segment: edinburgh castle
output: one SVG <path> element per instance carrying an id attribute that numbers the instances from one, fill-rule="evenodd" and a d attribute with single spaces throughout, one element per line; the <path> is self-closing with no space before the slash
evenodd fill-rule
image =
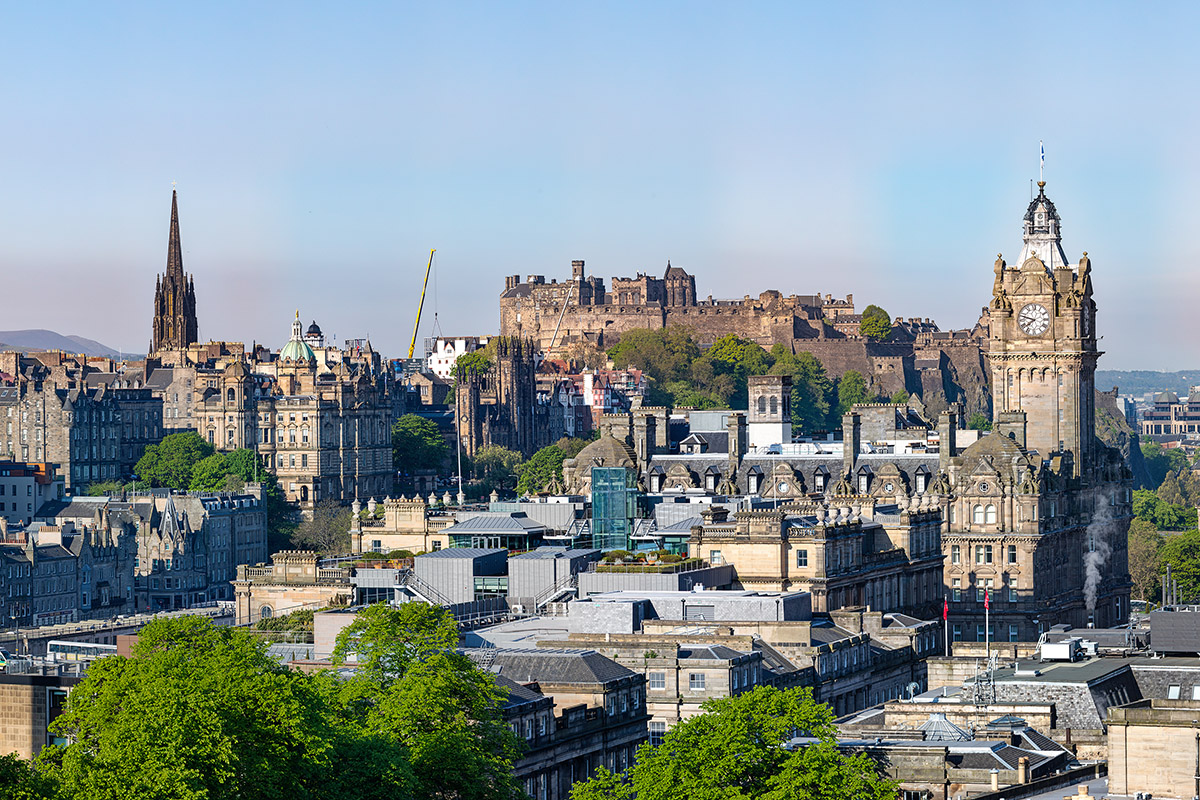
<path id="1" fill-rule="evenodd" d="M 987 345 L 987 309 L 972 330 L 941 331 L 931 319 L 896 318 L 888 339 L 876 342 L 858 334 L 861 315 L 855 312 L 853 294 L 841 299 L 826 295 L 789 295 L 773 290 L 730 300 L 697 297 L 695 277 L 669 262 L 662 279 L 639 273 L 635 278 L 612 278 L 608 290 L 603 278 L 585 275 L 585 261 L 573 261 L 571 280 L 546 282 L 544 276 L 532 275 L 523 283 L 518 276 L 509 276 L 500 299 L 501 335 L 531 339 L 545 353 L 559 352 L 577 342 L 588 342 L 603 350 L 612 347 L 624 332 L 639 328 L 686 327 L 703 348 L 729 333 L 769 348 L 780 343 L 794 352 L 808 352 L 817 357 L 833 377 L 855 369 L 866 378 L 873 391 L 888 396 L 901 389 L 920 397 L 928 411 L 935 412 L 960 402 L 968 414 L 991 411 L 984 356 Z"/>

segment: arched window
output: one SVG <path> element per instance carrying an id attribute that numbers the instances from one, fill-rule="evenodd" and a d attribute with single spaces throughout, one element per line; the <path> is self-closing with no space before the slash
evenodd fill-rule
<path id="1" fill-rule="evenodd" d="M 766 413 L 766 397 L 760 396 L 757 404 L 759 413 L 762 414 Z"/>
<path id="2" fill-rule="evenodd" d="M 985 518 L 984 513 L 984 509 L 982 505 L 974 505 L 972 511 L 972 524 L 983 524 Z"/>
<path id="3" fill-rule="evenodd" d="M 227 390 L 227 400 L 232 403 L 235 399 L 235 391 L 232 387 Z"/>
<path id="4" fill-rule="evenodd" d="M 309 490 L 307 485 L 305 485 L 300 487 L 300 496 L 301 502 L 307 502 L 309 497 Z"/>
<path id="5" fill-rule="evenodd" d="M 776 397 L 772 396 L 770 399 L 770 412 L 772 416 L 778 414 L 778 401 Z"/>
<path id="6" fill-rule="evenodd" d="M 271 617 L 273 612 L 271 607 L 267 605 L 263 605 L 260 611 L 260 615 L 262 619 L 266 619 Z"/>
<path id="7" fill-rule="evenodd" d="M 995 506 L 991 504 L 986 506 L 985 513 L 985 524 L 995 524 L 997 521 L 997 511 Z"/>

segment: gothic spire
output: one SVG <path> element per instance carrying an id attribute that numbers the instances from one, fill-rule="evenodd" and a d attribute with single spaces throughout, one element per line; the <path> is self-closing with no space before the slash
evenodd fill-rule
<path id="1" fill-rule="evenodd" d="M 183 263 L 180 239 L 176 190 L 173 189 L 166 273 L 168 279 L 172 278 L 183 279 Z"/>

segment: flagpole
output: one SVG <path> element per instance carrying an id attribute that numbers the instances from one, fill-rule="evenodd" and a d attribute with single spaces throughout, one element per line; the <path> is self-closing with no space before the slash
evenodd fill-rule
<path id="1" fill-rule="evenodd" d="M 990 665 L 990 595 L 989 591 L 985 588 L 985 637 L 986 655 Z"/>
<path id="2" fill-rule="evenodd" d="M 950 656 L 948 612 L 948 599 L 944 598 L 943 622 L 944 634 L 944 645 L 945 655 L 948 659 Z"/>

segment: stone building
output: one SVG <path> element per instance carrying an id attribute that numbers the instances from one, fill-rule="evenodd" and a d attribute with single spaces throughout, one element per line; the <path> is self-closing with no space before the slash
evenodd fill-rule
<path id="1" fill-rule="evenodd" d="M 58 372 L 53 376 L 40 362 L 33 362 L 15 385 L 0 388 L 0 450 L 14 460 L 57 463 L 69 490 L 78 491 L 95 482 L 124 480 L 130 476 L 146 445 L 162 438 L 161 404 L 144 390 L 134 389 L 87 388 L 83 371 Z"/>
<path id="2" fill-rule="evenodd" d="M 78 528 L 95 530 L 115 541 L 127 537 L 132 546 L 131 556 L 121 577 L 122 595 L 128 611 L 157 611 L 188 608 L 216 600 L 231 600 L 238 564 L 265 562 L 268 553 L 266 514 L 257 485 L 252 484 L 245 493 L 177 493 L 135 494 L 122 497 L 79 497 L 47 504 L 38 511 L 38 519 L 59 526 L 74 524 Z"/>
<path id="3" fill-rule="evenodd" d="M 592 650 L 496 649 L 466 651 L 471 658 L 494 674 L 501 687 L 520 689 L 503 710 L 504 718 L 516 735 L 525 740 L 527 748 L 523 757 L 514 763 L 514 772 L 523 782 L 528 796 L 548 800 L 568 800 L 573 783 L 590 778 L 599 766 L 618 774 L 634 764 L 637 747 L 647 739 L 647 720 L 644 676 Z M 548 705 L 537 697 L 551 699 Z"/>
<path id="4" fill-rule="evenodd" d="M 184 274 L 179 229 L 177 194 L 173 189 L 166 272 L 156 279 L 152 336 L 149 354 L 183 350 L 199 340 L 194 287 L 192 277 Z"/>
<path id="5" fill-rule="evenodd" d="M 1144 411 L 1139 426 L 1141 434 L 1146 437 L 1176 437 L 1181 436 L 1193 438 L 1200 433 L 1200 387 L 1194 387 L 1185 398 L 1181 398 L 1173 392 L 1166 391 L 1154 396 L 1153 407 Z"/>
<path id="6" fill-rule="evenodd" d="M 957 409 L 940 413 L 934 427 L 909 430 L 910 408 L 885 404 L 858 405 L 843 418 L 841 442 L 748 447 L 749 428 L 744 411 L 692 413 L 693 419 L 721 418 L 700 436 L 665 440 L 639 421 L 650 412 L 637 410 L 622 422 L 603 421 L 610 436 L 588 447 L 620 453 L 648 491 L 750 496 L 780 508 L 740 512 L 731 519 L 706 521 L 693 536 L 693 554 L 711 558 L 714 550 L 751 586 L 782 586 L 821 567 L 813 556 L 818 549 L 837 572 L 829 573 L 830 607 L 867 603 L 890 612 L 900 603 L 949 601 L 952 637 L 965 640 L 1031 640 L 1054 624 L 1110 626 L 1128 618 L 1129 602 L 1126 533 L 1131 514 L 1132 476 L 1120 453 L 1096 438 L 1094 371 L 1098 356 L 1090 260 L 1068 265 L 1062 253 L 1057 213 L 1042 189 L 1025 214 L 1023 250 L 1019 269 L 996 259 L 989 332 L 995 431 L 969 443 Z M 903 580 L 873 588 L 858 579 L 893 558 L 897 569 L 929 552 L 927 539 L 904 539 L 939 515 L 940 532 L 931 557 L 943 556 L 941 586 L 921 580 L 902 590 Z M 781 408 L 787 397 L 782 381 L 755 383 L 751 424 L 769 426 L 771 401 Z M 587 492 L 593 460 L 586 450 L 563 466 L 567 491 Z M 884 533 L 860 536 L 856 525 L 874 519 Z M 842 542 L 816 531 L 831 524 L 849 537 Z M 991 629 L 984 630 L 984 598 L 990 606 Z M 789 545 L 793 536 L 807 537 L 804 545 Z"/>
<path id="7" fill-rule="evenodd" d="M 385 496 L 392 487 L 391 427 L 393 412 L 391 383 L 376 352 L 348 352 L 324 346 L 318 332 L 307 339 L 297 313 L 290 340 L 281 348 L 278 358 L 268 362 L 231 360 L 218 370 L 196 373 L 192 416 L 200 435 L 220 450 L 255 449 L 264 468 L 275 474 L 288 499 L 307 511 L 324 499 L 346 503 L 358 497 Z M 319 343 L 316 352 L 308 340 Z"/>
<path id="8" fill-rule="evenodd" d="M 532 339 L 538 349 L 555 356 L 577 342 L 588 342 L 603 350 L 613 346 L 624 332 L 637 329 L 660 329 L 678 325 L 687 328 L 703 348 L 729 333 L 768 347 L 781 343 L 794 352 L 808 352 L 818 358 L 832 377 L 853 369 L 861 373 L 875 392 L 888 396 L 902 389 L 922 396 L 927 407 L 936 411 L 952 403 L 963 403 L 970 413 L 988 411 L 987 373 L 983 359 L 987 311 L 973 330 L 941 332 L 933 321 L 897 318 L 888 341 L 874 342 L 858 334 L 860 316 L 855 314 L 853 295 L 840 300 L 828 295 L 784 295 L 774 289 L 732 300 L 699 299 L 693 275 L 669 263 L 662 278 L 639 274 L 634 278 L 613 278 L 608 291 L 602 278 L 586 276 L 583 260 L 573 261 L 571 280 L 546 282 L 545 276 L 508 277 L 500 297 L 501 335 Z"/>
<path id="9" fill-rule="evenodd" d="M 456 414 L 459 439 L 466 454 L 472 457 L 482 446 L 499 445 L 530 456 L 539 449 L 556 441 L 564 435 L 562 407 L 537 391 L 535 342 L 527 338 L 502 336 L 495 339 L 491 367 L 484 373 L 470 372 L 460 376 L 455 394 Z"/>
<path id="10" fill-rule="evenodd" d="M 36 522 L 20 529 L 1 525 L 4 543 L 0 545 L 0 595 L 8 599 L 1 607 L 12 625 L 30 627 L 114 617 L 132 610 L 133 569 L 137 546 L 131 529 L 122 526 L 110 527 L 107 518 L 97 514 L 85 524 Z"/>
<path id="11" fill-rule="evenodd" d="M 1122 707 L 1109 709 L 1107 718 L 1108 738 L 1109 791 L 1113 794 L 1130 797 L 1142 792 L 1157 798 L 1175 798 L 1182 800 L 1200 795 L 1200 772 L 1197 768 L 1200 748 L 1200 700 L 1176 699 L 1143 699 Z"/>
<path id="12" fill-rule="evenodd" d="M 30 674 L 0 674 L 0 706 L 3 722 L 0 726 L 0 755 L 15 754 L 22 759 L 31 760 L 47 745 L 65 743 L 55 738 L 48 730 L 49 725 L 65 710 L 66 700 L 69 690 L 83 678 L 77 674 L 69 675 L 55 665 L 47 665 Z"/>
<path id="13" fill-rule="evenodd" d="M 272 554 L 270 566 L 252 566 L 244 563 L 237 566 L 237 578 L 234 583 L 235 601 L 235 624 L 241 625 L 274 616 L 284 615 L 297 610 L 347 605 L 353 600 L 354 592 L 349 569 L 320 566 L 318 556 L 310 551 L 282 551 Z"/>

